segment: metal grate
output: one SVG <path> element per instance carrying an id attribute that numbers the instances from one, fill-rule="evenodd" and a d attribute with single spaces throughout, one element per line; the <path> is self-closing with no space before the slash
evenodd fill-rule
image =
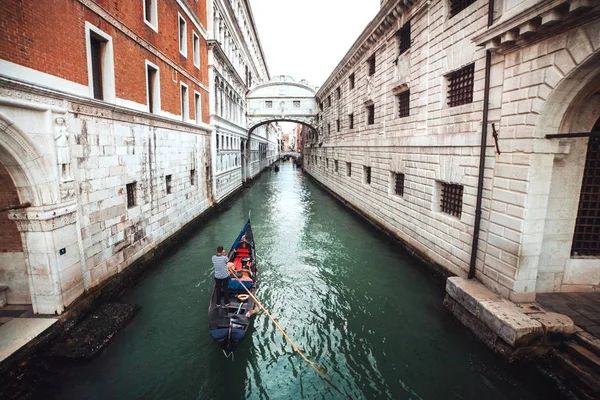
<path id="1" fill-rule="evenodd" d="M 370 184 L 371 182 L 371 167 L 369 167 L 365 166 L 364 169 L 365 179 L 365 183 Z"/>
<path id="2" fill-rule="evenodd" d="M 404 53 L 409 49 L 411 44 L 410 31 L 410 21 L 408 21 L 397 33 L 399 51 L 398 55 L 402 55 Z"/>
<path id="3" fill-rule="evenodd" d="M 301 102 L 298 100 L 294 100 L 293 103 L 293 107 L 296 108 L 300 108 L 301 106 Z"/>
<path id="4" fill-rule="evenodd" d="M 127 200 L 127 207 L 130 208 L 136 206 L 136 182 L 126 184 Z"/>
<path id="5" fill-rule="evenodd" d="M 405 117 L 409 116 L 410 112 L 410 91 L 406 91 L 397 95 L 398 103 L 398 116 L 402 118 L 403 117 Z"/>
<path id="6" fill-rule="evenodd" d="M 375 107 L 374 105 L 370 105 L 366 107 L 367 109 L 367 124 L 369 125 L 373 125 L 375 122 L 375 113 L 374 109 Z"/>
<path id="7" fill-rule="evenodd" d="M 450 5 L 450 18 L 451 18 L 475 2 L 475 0 L 451 0 L 449 1 Z"/>
<path id="8" fill-rule="evenodd" d="M 404 178 L 405 178 L 404 174 L 400 173 L 395 173 L 395 194 L 401 196 L 403 196 L 404 192 Z"/>
<path id="9" fill-rule="evenodd" d="M 191 169 L 190 172 L 190 183 L 192 186 L 195 185 L 196 177 L 196 171 L 195 169 Z M 236 166 L 237 164 L 237 156 L 236 158 Z"/>
<path id="10" fill-rule="evenodd" d="M 463 68 L 450 74 L 449 76 L 448 99 L 448 103 L 450 107 L 458 106 L 465 104 L 472 103 L 473 99 L 474 69 L 474 64 L 471 64 Z"/>
<path id="11" fill-rule="evenodd" d="M 574 256 L 600 256 L 600 136 L 590 136 L 588 146 L 583 179 L 575 228 L 571 253 Z M 596 125 L 594 131 L 600 131 L 600 119 Z"/>
<path id="12" fill-rule="evenodd" d="M 441 194 L 441 203 L 440 205 L 441 211 L 460 218 L 462 212 L 463 194 L 463 186 L 454 184 L 446 183 L 441 183 L 442 187 Z"/>

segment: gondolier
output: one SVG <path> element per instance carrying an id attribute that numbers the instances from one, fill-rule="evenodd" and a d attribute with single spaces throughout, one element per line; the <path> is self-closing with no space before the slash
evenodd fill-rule
<path id="1" fill-rule="evenodd" d="M 230 272 L 227 264 L 229 260 L 225 253 L 223 246 L 217 246 L 216 255 L 212 255 L 212 262 L 214 267 L 215 289 L 217 302 L 216 306 L 221 308 L 221 301 L 223 294 L 224 296 L 225 307 L 229 305 L 229 288 L 228 290 Z"/>

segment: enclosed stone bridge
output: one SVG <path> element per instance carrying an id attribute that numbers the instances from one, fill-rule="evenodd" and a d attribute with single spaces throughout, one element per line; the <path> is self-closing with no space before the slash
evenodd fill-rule
<path id="1" fill-rule="evenodd" d="M 250 133 L 257 127 L 268 123 L 284 121 L 295 122 L 308 126 L 316 130 L 317 122 L 317 113 L 316 88 L 309 86 L 305 80 L 296 83 L 291 76 L 281 75 L 272 78 L 270 82 L 258 86 L 249 91 L 246 97 L 247 101 L 247 127 Z"/>
<path id="2" fill-rule="evenodd" d="M 298 159 L 296 158 L 300 157 L 300 153 L 291 151 L 287 151 L 282 153 L 281 154 L 281 158 L 286 158 L 293 157 L 291 158 Z"/>

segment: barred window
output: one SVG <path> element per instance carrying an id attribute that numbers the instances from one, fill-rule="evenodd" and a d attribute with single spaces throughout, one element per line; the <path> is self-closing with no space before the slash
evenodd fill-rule
<path id="1" fill-rule="evenodd" d="M 572 256 L 592 256 L 596 257 L 600 256 L 600 200 L 599 196 L 600 192 L 600 136 L 591 136 L 589 139 L 578 209 L 571 252 Z M 600 120 L 596 123 L 597 129 L 592 130 L 600 133 Z"/>
<path id="2" fill-rule="evenodd" d="M 402 55 L 404 53 L 409 49 L 411 44 L 410 27 L 410 21 L 408 21 L 396 34 L 398 42 L 398 47 L 399 51 L 398 55 Z"/>
<path id="3" fill-rule="evenodd" d="M 338 87 L 336 89 L 336 98 L 338 101 L 341 97 L 341 89 L 342 88 Z"/>
<path id="4" fill-rule="evenodd" d="M 346 162 L 346 175 L 349 177 L 351 177 L 351 164 L 350 162 Z"/>
<path id="5" fill-rule="evenodd" d="M 267 101 L 265 102 L 266 108 L 272 108 L 273 106 L 273 102 L 271 101 Z"/>
<path id="6" fill-rule="evenodd" d="M 334 168 L 335 172 L 338 172 L 338 160 L 334 160 Z"/>
<path id="7" fill-rule="evenodd" d="M 301 104 L 302 103 L 298 100 L 294 100 L 293 103 L 293 107 L 296 108 L 300 108 Z"/>
<path id="8" fill-rule="evenodd" d="M 336 122 L 336 131 L 339 132 L 340 132 L 341 127 L 340 120 L 341 119 L 337 119 Z"/>
<path id="9" fill-rule="evenodd" d="M 409 116 L 410 112 L 410 91 L 404 91 L 396 96 L 398 103 L 398 117 L 402 118 L 405 117 Z"/>
<path id="10" fill-rule="evenodd" d="M 171 194 L 172 192 L 172 175 L 167 175 L 165 176 L 166 182 L 166 192 L 167 194 Z"/>
<path id="11" fill-rule="evenodd" d="M 395 173 L 393 174 L 394 180 L 394 190 L 395 194 L 399 196 L 403 196 L 404 192 L 404 183 L 405 177 L 403 173 Z"/>
<path id="12" fill-rule="evenodd" d="M 373 125 L 375 122 L 375 109 L 374 104 L 373 104 L 366 107 L 367 111 L 367 124 L 369 125 Z"/>
<path id="13" fill-rule="evenodd" d="M 348 115 L 349 129 L 354 129 L 354 115 L 353 113 Z"/>
<path id="14" fill-rule="evenodd" d="M 326 164 L 326 169 L 329 169 L 329 160 L 330 159 L 326 158 L 326 162 L 325 166 Z"/>
<path id="15" fill-rule="evenodd" d="M 450 18 L 454 17 L 457 14 L 475 2 L 477 0 L 449 0 L 450 14 Z"/>
<path id="16" fill-rule="evenodd" d="M 327 98 L 327 106 L 330 107 L 331 105 L 331 96 L 330 94 Z"/>
<path id="17" fill-rule="evenodd" d="M 448 103 L 450 107 L 471 103 L 473 102 L 474 69 L 474 64 L 471 64 L 463 68 L 448 75 Z"/>
<path id="18" fill-rule="evenodd" d="M 440 210 L 443 212 L 460 218 L 462 212 L 463 196 L 463 186 L 461 185 L 446 183 L 441 181 L 441 195 Z"/>
<path id="19" fill-rule="evenodd" d="M 192 186 L 195 185 L 196 179 L 196 171 L 195 169 L 191 169 L 190 172 L 190 183 Z M 236 165 L 237 163 L 237 157 L 236 159 Z"/>
<path id="20" fill-rule="evenodd" d="M 331 124 L 328 123 L 327 126 L 328 131 L 328 135 L 332 134 L 331 133 Z"/>
<path id="21" fill-rule="evenodd" d="M 365 183 L 370 184 L 371 182 L 371 167 L 365 166 L 363 167 L 364 171 L 364 175 Z"/>
<path id="22" fill-rule="evenodd" d="M 137 205 L 136 202 L 136 197 L 137 199 L 136 192 L 136 182 L 131 182 L 133 183 L 126 184 L 127 202 L 127 208 L 131 208 Z"/>
<path id="23" fill-rule="evenodd" d="M 375 74 L 376 67 L 376 63 L 375 54 L 374 54 L 367 60 L 368 68 L 368 75 L 371 76 Z"/>
<path id="24" fill-rule="evenodd" d="M 353 72 L 349 77 L 349 89 L 354 89 L 355 85 L 355 75 Z"/>

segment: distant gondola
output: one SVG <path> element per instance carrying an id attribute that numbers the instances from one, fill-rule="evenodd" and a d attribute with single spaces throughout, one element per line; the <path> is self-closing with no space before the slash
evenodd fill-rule
<path id="1" fill-rule="evenodd" d="M 230 276 L 229 287 L 229 298 L 225 300 L 225 304 L 229 303 L 228 307 L 217 307 L 216 294 L 214 287 L 208 311 L 209 315 L 209 335 L 220 344 L 226 356 L 230 356 L 245 336 L 251 322 L 250 316 L 254 313 L 255 303 L 252 297 L 248 295 L 242 284 L 254 295 L 256 290 L 257 271 L 254 239 L 249 219 L 238 236 L 228 254 L 229 261 L 234 264 L 237 280 Z"/>

